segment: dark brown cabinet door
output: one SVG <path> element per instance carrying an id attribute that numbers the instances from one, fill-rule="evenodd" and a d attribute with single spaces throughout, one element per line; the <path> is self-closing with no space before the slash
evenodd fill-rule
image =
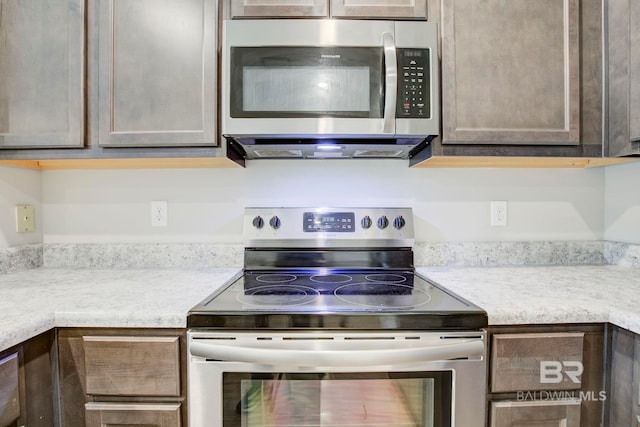
<path id="1" fill-rule="evenodd" d="M 606 2 L 608 22 L 608 59 L 607 63 L 608 71 L 608 104 L 609 110 L 608 131 L 608 154 L 613 157 L 631 155 L 637 155 L 640 151 L 640 3 L 636 0 L 610 0 Z"/>
<path id="2" fill-rule="evenodd" d="M 28 1 L 0 0 L 0 148 L 82 147 L 84 143 L 85 89 L 84 57 L 85 43 L 85 0 L 32 0 Z"/>
<path id="3" fill-rule="evenodd" d="M 580 400 L 558 400 L 560 401 L 536 402 L 493 402 L 491 406 L 491 422 L 490 427 L 517 427 L 527 425 L 539 427 L 580 427 Z"/>
<path id="4" fill-rule="evenodd" d="M 579 145 L 580 141 L 580 23 L 579 0 L 509 0 L 442 0 L 442 40 L 443 144 Z"/>
<path id="5" fill-rule="evenodd" d="M 212 0 L 98 0 L 98 25 L 94 32 L 99 32 L 98 95 L 91 98 L 93 107 L 98 110 L 99 134 L 99 145 L 107 147 L 202 146 L 217 146 L 216 123 L 217 40 L 216 21 L 216 2 Z"/>
<path id="6" fill-rule="evenodd" d="M 132 427 L 136 426 L 147 427 L 180 427 L 180 405 L 176 404 L 114 403 L 96 403 L 92 402 L 86 404 L 86 427 L 114 427 L 127 426 Z"/>
<path id="7" fill-rule="evenodd" d="M 0 357 L 0 427 L 9 426 L 20 417 L 19 379 L 19 371 L 18 352 Z"/>

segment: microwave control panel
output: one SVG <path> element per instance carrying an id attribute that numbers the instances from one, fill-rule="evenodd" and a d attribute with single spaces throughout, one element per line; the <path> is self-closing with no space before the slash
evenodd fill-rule
<path id="1" fill-rule="evenodd" d="M 430 118 L 430 78 L 429 49 L 423 49 L 397 48 L 398 78 L 397 99 L 396 118 Z"/>

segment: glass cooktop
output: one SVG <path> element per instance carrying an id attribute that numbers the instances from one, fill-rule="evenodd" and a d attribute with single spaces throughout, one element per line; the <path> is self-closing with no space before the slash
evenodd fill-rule
<path id="1" fill-rule="evenodd" d="M 409 270 L 329 271 L 288 271 L 248 271 L 220 289 L 191 310 L 188 317 L 188 327 L 247 328 L 296 328 L 399 329 L 428 329 L 432 328 L 453 329 L 474 329 L 488 326 L 486 313 L 480 308 Z"/>

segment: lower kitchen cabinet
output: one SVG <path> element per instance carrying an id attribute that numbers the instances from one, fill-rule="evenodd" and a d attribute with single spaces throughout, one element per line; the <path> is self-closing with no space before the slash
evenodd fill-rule
<path id="1" fill-rule="evenodd" d="M 86 427 L 128 426 L 157 427 L 181 427 L 180 414 L 180 404 L 142 404 L 97 403 L 91 402 L 86 404 Z"/>
<path id="2" fill-rule="evenodd" d="M 0 357 L 0 426 L 4 427 L 12 425 L 20 416 L 21 410 L 20 403 L 19 364 L 17 351 L 12 351 Z"/>
<path id="3" fill-rule="evenodd" d="M 498 326 L 489 328 L 489 416 L 488 425 L 492 427 L 518 426 L 522 425 L 580 427 L 601 427 L 605 397 L 603 375 L 605 325 Z"/>
<path id="4" fill-rule="evenodd" d="M 580 401 L 576 399 L 561 399 L 563 400 L 542 402 L 543 401 L 521 402 L 492 402 L 490 410 L 491 423 L 491 427 L 513 427 L 525 425 L 534 425 L 540 427 L 560 427 L 580 427 Z"/>
<path id="5" fill-rule="evenodd" d="M 61 427 L 124 426 L 148 426 L 169 427 L 187 425 L 186 396 L 185 330 L 180 329 L 59 329 L 58 337 Z"/>
<path id="6" fill-rule="evenodd" d="M 53 362 L 55 351 L 55 341 L 53 331 L 49 331 L 28 340 L 18 345 L 0 353 L 0 427 L 28 426 L 33 427 L 54 427 L 54 385 Z"/>
<path id="7" fill-rule="evenodd" d="M 640 335 L 615 326 L 610 326 L 611 345 L 609 382 L 608 389 L 609 404 L 608 419 L 608 426 L 612 427 L 625 426 L 631 426 L 636 427 L 640 426 Z"/>

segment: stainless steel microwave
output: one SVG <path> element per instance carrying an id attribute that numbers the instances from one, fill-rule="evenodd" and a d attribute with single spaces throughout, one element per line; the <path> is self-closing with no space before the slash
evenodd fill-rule
<path id="1" fill-rule="evenodd" d="M 395 157 L 407 158 L 439 132 L 439 109 L 437 32 L 436 23 L 421 21 L 407 21 L 274 19 L 223 21 L 221 128 L 231 150 L 244 159 L 284 157 L 311 158 Z"/>

